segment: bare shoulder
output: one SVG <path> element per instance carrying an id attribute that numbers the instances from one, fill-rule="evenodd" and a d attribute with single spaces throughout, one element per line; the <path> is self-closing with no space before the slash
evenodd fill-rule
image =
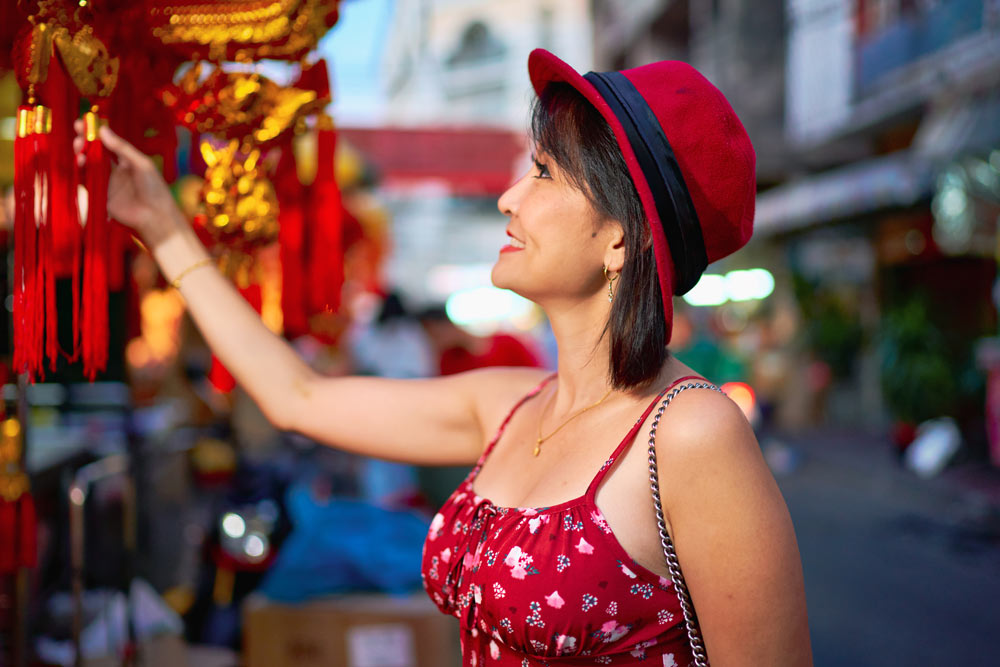
<path id="1" fill-rule="evenodd" d="M 753 430 L 740 408 L 726 395 L 716 391 L 699 389 L 685 391 L 677 395 L 662 415 L 656 436 L 656 449 L 662 493 L 666 507 L 677 509 L 687 506 L 689 502 L 739 503 L 746 500 L 746 494 L 756 495 L 760 493 L 772 494 L 778 490 L 764 460 Z"/>
<path id="2" fill-rule="evenodd" d="M 663 413 L 657 433 L 657 453 L 680 461 L 689 458 L 713 457 L 730 453 L 735 454 L 748 448 L 757 449 L 757 442 L 751 427 L 739 406 L 723 393 L 708 389 L 696 389 L 682 392 L 675 397 Z"/>

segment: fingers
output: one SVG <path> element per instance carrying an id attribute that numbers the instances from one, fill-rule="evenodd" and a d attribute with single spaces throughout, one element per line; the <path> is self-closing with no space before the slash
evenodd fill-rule
<path id="1" fill-rule="evenodd" d="M 85 140 L 84 136 L 85 130 L 85 123 L 81 118 L 73 122 L 76 135 L 73 141 L 73 150 L 76 157 L 76 164 L 82 168 L 86 161 L 84 153 L 85 147 Z"/>
<path id="2" fill-rule="evenodd" d="M 133 167 L 142 168 L 150 166 L 152 164 L 148 157 L 114 132 L 107 125 L 102 125 L 99 130 L 99 136 L 103 144 L 117 156 L 122 161 Z"/>

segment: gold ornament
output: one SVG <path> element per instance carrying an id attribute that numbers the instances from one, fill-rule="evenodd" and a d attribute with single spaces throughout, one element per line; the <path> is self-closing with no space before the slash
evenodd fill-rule
<path id="1" fill-rule="evenodd" d="M 210 4 L 186 5 L 182 3 L 151 10 L 153 17 L 164 16 L 164 24 L 153 28 L 153 36 L 165 44 L 193 44 L 209 47 L 209 58 L 222 61 L 230 44 L 247 45 L 242 54 L 249 59 L 288 57 L 314 48 L 327 29 L 326 16 L 331 12 L 331 0 L 259 0 L 251 3 L 246 0 L 232 0 Z"/>
<path id="2" fill-rule="evenodd" d="M 10 418 L 3 421 L 0 431 L 0 500 L 8 502 L 14 502 L 30 489 L 29 480 L 26 474 L 21 470 L 20 463 L 22 448 L 20 422 L 15 418 Z"/>

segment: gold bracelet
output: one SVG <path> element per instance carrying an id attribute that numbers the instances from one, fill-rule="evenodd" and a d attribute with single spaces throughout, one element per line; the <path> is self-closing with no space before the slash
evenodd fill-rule
<path id="1" fill-rule="evenodd" d="M 210 257 L 207 257 L 193 263 L 178 274 L 175 278 L 170 281 L 170 286 L 178 290 L 180 289 L 180 282 L 189 273 L 197 269 L 214 263 L 214 259 Z"/>

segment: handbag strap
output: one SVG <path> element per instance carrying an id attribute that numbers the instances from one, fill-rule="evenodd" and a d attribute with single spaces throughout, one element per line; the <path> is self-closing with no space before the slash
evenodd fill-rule
<path id="1" fill-rule="evenodd" d="M 683 613 L 688 637 L 696 667 L 708 667 L 708 659 L 693 605 L 683 577 L 673 543 L 666 529 L 659 488 L 655 443 L 656 430 L 663 412 L 673 399 L 680 393 L 688 389 L 697 388 L 710 389 L 721 392 L 717 386 L 706 382 L 691 382 L 677 387 L 665 396 L 655 414 L 650 428 L 648 458 L 650 487 L 652 493 L 660 539 L 667 567 Z"/>

